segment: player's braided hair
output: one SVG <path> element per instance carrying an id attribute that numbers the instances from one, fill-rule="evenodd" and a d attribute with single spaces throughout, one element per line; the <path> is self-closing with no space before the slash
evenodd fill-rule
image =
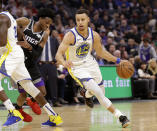
<path id="1" fill-rule="evenodd" d="M 52 19 L 54 18 L 54 14 L 52 10 L 49 8 L 43 8 L 39 10 L 37 16 L 38 18 L 42 17 L 45 18 L 43 17 L 48 17 Z"/>

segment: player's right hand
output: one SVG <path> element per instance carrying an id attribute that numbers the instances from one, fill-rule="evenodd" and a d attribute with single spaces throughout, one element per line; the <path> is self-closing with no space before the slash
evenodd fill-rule
<path id="1" fill-rule="evenodd" d="M 64 67 L 67 68 L 71 68 L 73 65 L 74 64 L 70 61 L 65 61 L 63 64 Z"/>

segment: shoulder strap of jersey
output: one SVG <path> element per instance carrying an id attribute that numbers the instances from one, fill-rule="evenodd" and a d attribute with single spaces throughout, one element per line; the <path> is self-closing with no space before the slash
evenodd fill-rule
<path id="1" fill-rule="evenodd" d="M 77 34 L 75 30 L 75 28 L 73 28 L 68 31 L 72 32 L 73 36 L 74 34 L 74 40 L 75 38 L 74 43 L 71 43 L 71 45 L 75 45 L 76 41 L 76 38 Z"/>
<path id="2" fill-rule="evenodd" d="M 27 28 L 31 30 L 34 23 L 34 21 L 30 19 L 30 23 L 28 24 Z"/>

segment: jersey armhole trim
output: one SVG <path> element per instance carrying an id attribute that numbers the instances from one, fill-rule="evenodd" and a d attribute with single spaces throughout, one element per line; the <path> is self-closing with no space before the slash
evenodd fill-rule
<path id="1" fill-rule="evenodd" d="M 93 31 L 91 27 L 91 31 L 92 41 L 94 45 L 94 40 Z"/>
<path id="2" fill-rule="evenodd" d="M 73 45 L 72 43 L 70 44 L 71 46 L 75 45 L 76 41 L 76 37 L 75 33 L 71 30 L 69 31 L 73 33 L 71 34 L 73 34 L 75 39 Z"/>
<path id="3" fill-rule="evenodd" d="M 24 32 L 27 28 L 28 30 L 31 23 L 31 19 L 29 19 L 30 22 L 28 24 L 23 31 Z"/>

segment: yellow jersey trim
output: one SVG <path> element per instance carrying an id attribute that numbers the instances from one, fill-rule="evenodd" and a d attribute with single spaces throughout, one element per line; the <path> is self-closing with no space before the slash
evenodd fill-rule
<path id="1" fill-rule="evenodd" d="M 79 79 L 75 77 L 70 67 L 69 69 L 68 67 L 68 71 L 72 78 L 82 87 L 83 87 L 83 86 Z M 69 48 L 68 48 L 65 54 L 66 56 L 66 60 L 69 60 Z"/>
<path id="2" fill-rule="evenodd" d="M 0 66 L 1 68 L 2 64 L 12 50 L 12 48 L 8 40 L 7 39 L 7 43 L 6 48 L 9 49 L 5 52 L 4 53 L 1 57 L 0 60 Z"/>

